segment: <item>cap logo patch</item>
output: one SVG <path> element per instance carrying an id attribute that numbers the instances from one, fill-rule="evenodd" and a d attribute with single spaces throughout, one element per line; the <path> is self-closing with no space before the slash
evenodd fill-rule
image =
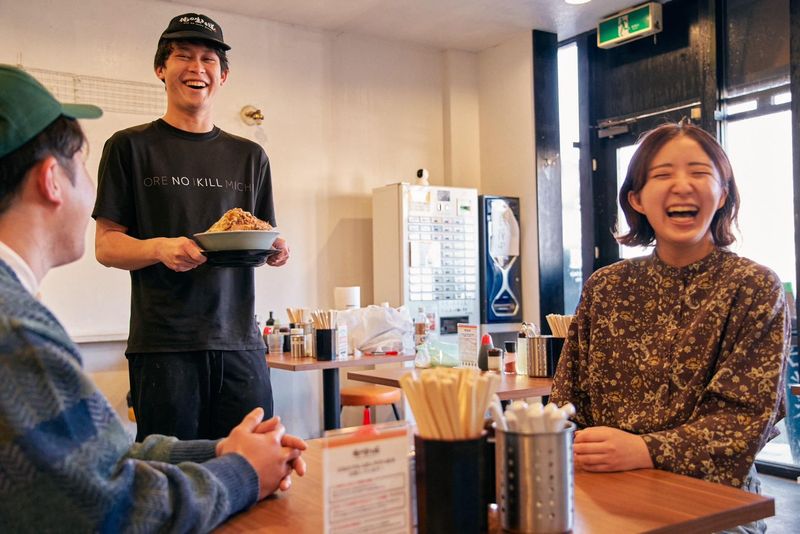
<path id="1" fill-rule="evenodd" d="M 192 17 L 184 16 L 179 19 L 179 22 L 184 23 L 190 23 L 206 27 L 213 32 L 217 31 L 214 23 L 207 21 L 201 17 Z"/>

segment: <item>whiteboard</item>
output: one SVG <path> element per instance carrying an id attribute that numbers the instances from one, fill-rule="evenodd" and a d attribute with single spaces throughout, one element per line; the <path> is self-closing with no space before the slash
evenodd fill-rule
<path id="1" fill-rule="evenodd" d="M 40 289 L 40 296 L 44 304 L 50 308 L 74 340 L 80 342 L 124 340 L 128 337 L 130 312 L 130 275 L 128 271 L 102 266 L 96 259 L 94 251 L 95 222 L 89 218 L 85 239 L 85 251 L 83 257 L 77 261 L 67 265 L 51 269 L 42 282 Z M 105 112 L 101 119 L 80 121 L 89 142 L 89 155 L 87 159 L 87 168 L 96 185 L 99 162 L 105 141 L 118 130 L 151 121 L 156 118 L 139 114 Z"/>

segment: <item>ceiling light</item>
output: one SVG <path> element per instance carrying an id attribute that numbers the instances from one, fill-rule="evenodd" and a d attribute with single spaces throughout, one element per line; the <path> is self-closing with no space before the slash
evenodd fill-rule
<path id="1" fill-rule="evenodd" d="M 567 4 L 576 5 L 584 4 L 589 2 L 592 0 L 564 0 Z"/>

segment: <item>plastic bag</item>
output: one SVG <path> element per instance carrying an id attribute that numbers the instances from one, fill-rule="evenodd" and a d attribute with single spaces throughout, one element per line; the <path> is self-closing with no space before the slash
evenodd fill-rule
<path id="1" fill-rule="evenodd" d="M 393 351 L 410 354 L 414 352 L 413 331 L 413 323 L 409 312 L 405 307 L 393 308 L 386 306 L 371 305 L 365 308 L 350 309 L 338 312 L 338 322 L 347 325 L 348 330 L 349 346 L 359 350 L 364 353 L 387 352 Z"/>
<path id="2" fill-rule="evenodd" d="M 431 358 L 428 349 L 427 343 L 422 343 L 416 347 L 416 353 L 415 357 L 414 364 L 416 368 L 427 368 L 431 367 Z"/>
<path id="3" fill-rule="evenodd" d="M 437 340 L 430 343 L 428 349 L 430 353 L 430 362 L 433 367 L 456 367 L 460 365 L 460 361 L 458 353 L 458 346 L 452 343 L 448 343 Z"/>

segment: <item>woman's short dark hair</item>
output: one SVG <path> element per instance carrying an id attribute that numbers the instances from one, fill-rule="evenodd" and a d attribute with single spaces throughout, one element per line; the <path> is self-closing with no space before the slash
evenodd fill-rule
<path id="1" fill-rule="evenodd" d="M 220 64 L 221 72 L 227 72 L 229 68 L 228 60 L 226 50 L 212 42 L 200 39 L 160 39 L 157 48 L 154 59 L 154 69 L 165 66 L 166 61 L 172 52 L 175 44 L 189 44 L 205 46 L 214 50 L 218 57 Z"/>
<path id="2" fill-rule="evenodd" d="M 632 207 L 628 199 L 630 192 L 639 193 L 647 182 L 649 168 L 656 154 L 670 141 L 681 136 L 685 136 L 697 142 L 712 161 L 721 181 L 721 185 L 727 196 L 724 205 L 716 211 L 712 219 L 710 228 L 715 244 L 719 246 L 731 245 L 735 240 L 732 227 L 738 225 L 737 218 L 739 206 L 739 196 L 730 161 L 724 151 L 715 138 L 705 131 L 687 122 L 663 124 L 644 134 L 636 151 L 629 165 L 625 179 L 619 193 L 619 201 L 630 229 L 628 233 L 614 236 L 619 243 L 629 246 L 645 246 L 653 244 L 655 240 L 655 233 L 647 218 Z"/>
<path id="3" fill-rule="evenodd" d="M 11 205 L 14 198 L 20 190 L 28 171 L 36 164 L 49 156 L 55 157 L 66 171 L 71 182 L 75 184 L 75 174 L 72 159 L 76 153 L 82 149 L 86 141 L 85 135 L 77 120 L 61 115 L 38 135 L 19 148 L 0 159 L 0 214 L 4 213 Z"/>

